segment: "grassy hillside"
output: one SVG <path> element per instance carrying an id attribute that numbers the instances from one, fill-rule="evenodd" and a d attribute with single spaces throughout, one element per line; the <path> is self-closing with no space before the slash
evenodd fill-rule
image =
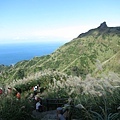
<path id="1" fill-rule="evenodd" d="M 120 90 L 120 27 L 108 27 L 104 21 L 98 28 L 92 29 L 85 33 L 80 34 L 78 37 L 65 44 L 56 50 L 56 51 L 49 55 L 40 57 L 35 57 L 32 59 L 19 62 L 13 66 L 8 66 L 0 65 L 0 87 L 5 89 L 9 86 L 13 88 L 14 87 L 17 89 L 21 89 L 22 93 L 21 94 L 21 101 L 16 101 L 14 92 L 10 97 L 4 97 L 4 94 L 0 96 L 1 101 L 0 104 L 0 119 L 2 118 L 6 120 L 13 119 L 13 120 L 19 118 L 19 120 L 26 118 L 30 120 L 35 119 L 31 117 L 32 111 L 31 106 L 31 102 L 27 99 L 32 92 L 31 89 L 34 86 L 38 84 L 40 85 L 40 97 L 42 96 L 44 99 L 49 98 L 59 98 L 70 97 L 74 99 L 74 104 L 81 104 L 84 106 L 84 110 L 82 111 L 78 109 L 71 109 L 73 112 L 73 118 L 78 119 L 88 120 L 109 119 L 109 120 L 113 119 L 114 120 L 119 119 L 118 112 L 117 108 L 120 106 L 120 94 L 119 96 Z M 24 110 L 21 110 L 22 106 L 26 106 Z M 19 109 L 19 112 L 16 111 Z"/>
<path id="2" fill-rule="evenodd" d="M 68 75 L 81 76 L 83 77 L 89 73 L 93 74 L 94 75 L 102 70 L 104 72 L 115 71 L 113 72 L 120 73 L 120 60 L 119 62 L 120 54 L 120 27 L 107 27 L 106 23 L 104 21 L 98 28 L 92 29 L 85 33 L 80 34 L 78 37 L 67 43 L 56 50 L 55 52 L 50 55 L 40 57 L 36 57 L 32 59 L 27 61 L 23 61 L 19 62 L 13 66 L 9 67 L 8 69 L 1 67 L 2 74 L 0 75 L 1 79 L 6 80 L 12 81 L 14 79 L 20 79 L 22 78 L 43 70 L 47 69 L 52 70 L 56 70 L 58 71 L 67 73 Z"/>
<path id="3" fill-rule="evenodd" d="M 2 81 L 11 81 L 14 79 L 20 79 L 24 77 L 26 77 L 32 74 L 34 75 L 37 72 L 42 71 L 46 69 L 58 71 L 66 73 L 69 75 L 78 76 L 82 76 L 83 78 L 89 73 L 96 75 L 102 70 L 102 72 L 107 72 L 112 71 L 118 73 L 120 73 L 120 60 L 119 62 L 120 54 L 120 27 L 107 27 L 106 23 L 104 21 L 98 28 L 92 29 L 85 33 L 80 34 L 78 37 L 65 44 L 56 50 L 56 51 L 49 55 L 40 57 L 35 57 L 32 59 L 27 61 L 23 61 L 19 62 L 13 66 L 5 67 L 1 67 L 1 72 L 0 77 Z"/>

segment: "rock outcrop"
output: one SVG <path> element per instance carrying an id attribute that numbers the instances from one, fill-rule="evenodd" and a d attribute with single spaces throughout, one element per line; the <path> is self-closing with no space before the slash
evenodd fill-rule
<path id="1" fill-rule="evenodd" d="M 107 22 L 103 22 L 103 24 L 102 22 L 98 28 L 102 29 L 106 29 L 108 27 L 106 23 Z"/>

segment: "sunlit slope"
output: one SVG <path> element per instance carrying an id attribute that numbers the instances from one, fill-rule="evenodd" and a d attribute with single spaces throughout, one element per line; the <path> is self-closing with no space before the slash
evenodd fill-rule
<path id="1" fill-rule="evenodd" d="M 40 57 L 35 57 L 31 60 L 18 62 L 15 66 L 11 66 L 8 70 L 4 72 L 1 76 L 6 76 L 6 79 L 19 79 L 36 73 L 37 72 L 45 70 L 45 69 L 54 70 L 67 73 L 69 75 L 75 75 L 79 76 L 79 75 L 84 77 L 86 74 L 90 73 L 95 75 L 98 72 L 107 72 L 112 71 L 118 73 L 120 73 L 120 27 L 107 27 L 106 23 L 104 21 L 98 28 L 92 29 L 85 33 L 80 34 L 78 37 L 65 44 L 56 50 L 56 51 L 49 55 Z"/>
<path id="2" fill-rule="evenodd" d="M 42 69 L 51 69 L 58 70 L 62 72 L 65 72 L 69 74 L 79 75 L 91 73 L 95 71 L 97 65 L 98 69 L 101 69 L 105 71 L 112 71 L 119 72 L 119 62 L 120 51 L 119 53 L 120 47 L 120 27 L 107 27 L 106 23 L 102 23 L 98 28 L 88 31 L 87 33 L 81 34 L 75 39 L 68 43 L 67 43 L 59 48 L 59 49 L 49 56 L 48 56 L 47 61 L 45 57 L 45 59 L 42 63 L 38 62 L 36 65 Z"/>

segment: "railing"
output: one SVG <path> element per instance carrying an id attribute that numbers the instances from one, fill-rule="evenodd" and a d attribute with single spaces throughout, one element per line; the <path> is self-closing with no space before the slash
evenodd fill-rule
<path id="1" fill-rule="evenodd" d="M 51 108 L 52 109 L 56 109 L 57 107 L 61 107 L 68 102 L 68 98 L 57 98 L 55 99 L 46 99 L 47 107 L 47 111 Z"/>

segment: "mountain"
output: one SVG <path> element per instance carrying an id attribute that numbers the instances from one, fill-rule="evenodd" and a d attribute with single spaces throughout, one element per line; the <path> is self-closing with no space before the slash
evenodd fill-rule
<path id="1" fill-rule="evenodd" d="M 85 33 L 80 34 L 78 37 L 65 44 L 49 55 L 40 57 L 34 57 L 33 59 L 21 61 L 14 65 L 10 66 L 0 65 L 0 88 L 3 92 L 7 93 L 9 86 L 13 92 L 6 94 L 0 94 L 0 107 L 0 119 L 11 120 L 19 119 L 20 120 L 24 118 L 31 120 L 36 119 L 31 113 L 33 113 L 34 101 L 31 97 L 33 93 L 32 87 L 38 85 L 40 86 L 37 96 L 43 99 L 43 104 L 44 108 L 47 108 L 46 99 L 64 98 L 69 98 L 73 100 L 75 107 L 76 105 L 81 109 L 70 107 L 70 111 L 74 111 L 71 118 L 87 120 L 90 119 L 100 119 L 98 118 L 105 119 L 109 118 L 112 119 L 119 119 L 118 111 L 120 106 L 120 76 L 120 27 L 108 27 L 104 21 L 99 27 L 92 29 Z M 21 101 L 15 99 L 17 92 L 21 92 Z M 41 113 L 40 118 L 42 116 L 46 119 Z"/>
<path id="2" fill-rule="evenodd" d="M 45 69 L 52 71 L 57 71 L 71 75 L 76 76 L 80 76 L 84 79 L 86 75 L 90 73 L 91 74 L 95 76 L 100 75 L 98 74 L 102 72 L 107 73 L 111 71 L 120 74 L 120 27 L 108 27 L 104 21 L 99 27 L 92 29 L 85 33 L 80 34 L 78 37 L 65 44 L 52 53 L 52 54 L 40 57 L 35 57 L 32 59 L 19 62 L 13 66 L 8 66 L 10 67 L 4 66 L 0 66 L 1 72 L 0 76 L 0 80 L 3 82 L 7 81 L 11 81 L 24 78 L 25 77 L 36 74 L 37 72 L 47 70 Z"/>

